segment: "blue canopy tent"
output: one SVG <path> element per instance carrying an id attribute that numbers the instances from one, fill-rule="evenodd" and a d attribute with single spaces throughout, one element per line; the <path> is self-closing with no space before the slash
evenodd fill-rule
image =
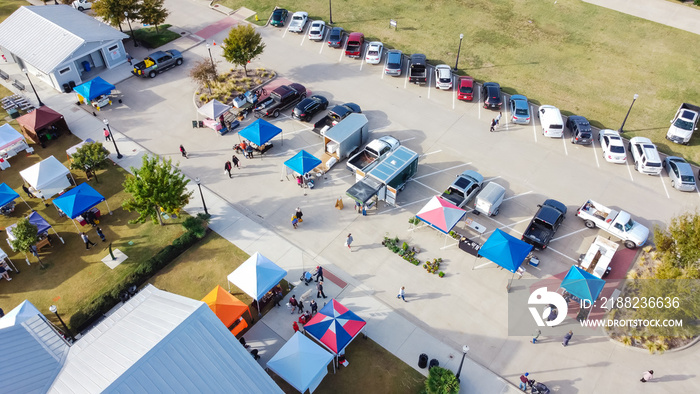
<path id="1" fill-rule="evenodd" d="M 37 226 L 37 234 L 40 235 L 46 233 L 48 234 L 48 230 L 53 230 L 54 234 L 58 237 L 61 242 L 65 244 L 65 242 L 45 219 L 36 211 L 32 211 L 30 215 L 26 217 L 30 224 Z M 8 239 L 8 243 L 12 249 L 11 241 L 16 239 L 12 231 L 18 224 L 12 224 L 5 229 L 7 233 Z M 28 265 L 31 265 L 27 256 L 26 260 Z"/>
<path id="2" fill-rule="evenodd" d="M 284 162 L 284 165 L 291 169 L 293 171 L 301 175 L 305 175 L 316 167 L 321 164 L 321 160 L 312 155 L 304 150 L 302 150 L 296 154 L 296 155 Z"/>
<path id="3" fill-rule="evenodd" d="M 73 90 L 78 94 L 88 101 L 91 101 L 99 96 L 108 94 L 115 89 L 115 86 L 109 83 L 100 77 L 97 77 L 93 79 L 75 87 Z"/>
<path id="4" fill-rule="evenodd" d="M 597 277 L 576 266 L 573 265 L 561 283 L 561 287 L 571 294 L 581 299 L 589 300 L 591 304 L 597 299 L 605 284 L 604 280 Z"/>
<path id="5" fill-rule="evenodd" d="M 267 364 L 267 367 L 303 394 L 308 390 L 312 393 L 318 386 L 322 380 L 327 374 L 328 365 L 333 359 L 333 355 L 316 344 L 300 332 L 296 332 L 292 338 L 279 350 Z"/>
<path id="6" fill-rule="evenodd" d="M 53 200 L 54 205 L 61 211 L 71 218 L 78 232 L 81 232 L 73 219 L 81 215 L 101 202 L 105 202 L 111 215 L 111 211 L 106 201 L 106 199 L 87 183 L 82 183 L 74 188 Z"/>
<path id="7" fill-rule="evenodd" d="M 479 250 L 478 255 L 482 256 L 502 267 L 508 270 L 514 274 L 522 264 L 532 250 L 533 246 L 506 233 L 497 228 L 494 232 Z M 510 282 L 507 288 L 510 289 Z"/>
<path id="8" fill-rule="evenodd" d="M 239 132 L 239 136 L 246 139 L 259 147 L 263 145 L 282 132 L 281 128 L 277 127 L 262 119 L 257 119 L 257 120 Z M 283 133 L 282 135 L 282 144 L 283 142 Z"/>
<path id="9" fill-rule="evenodd" d="M 0 186 L 0 208 L 4 207 L 10 204 L 19 196 L 31 210 L 31 206 L 16 192 L 6 184 L 2 183 Z"/>
<path id="10" fill-rule="evenodd" d="M 259 302 L 264 296 L 286 276 L 287 271 L 283 269 L 267 258 L 258 252 L 256 253 L 239 266 L 237 269 L 227 276 L 230 292 L 230 284 L 232 283 L 254 299 Z M 258 309 L 260 314 L 260 307 L 258 303 Z"/>

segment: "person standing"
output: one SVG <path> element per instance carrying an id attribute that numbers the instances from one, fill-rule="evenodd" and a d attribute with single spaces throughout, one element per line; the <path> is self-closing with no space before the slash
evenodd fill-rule
<path id="1" fill-rule="evenodd" d="M 502 116 L 502 112 L 499 112 L 498 116 L 495 118 L 496 126 L 500 125 L 500 120 Z"/>
<path id="2" fill-rule="evenodd" d="M 346 239 L 345 246 L 347 246 L 350 251 L 352 251 L 351 249 L 351 245 L 354 240 L 351 234 L 352 233 L 349 233 Z"/>
<path id="3" fill-rule="evenodd" d="M 188 159 L 188 156 L 186 151 L 183 145 L 180 145 L 179 149 L 181 153 L 182 157 Z"/>
<path id="4" fill-rule="evenodd" d="M 302 300 L 298 300 L 298 304 L 297 305 L 298 309 L 298 313 L 300 314 L 304 313 L 304 301 Z"/>
<path id="5" fill-rule="evenodd" d="M 520 376 L 520 381 L 519 388 L 524 391 L 526 391 L 529 380 L 528 378 L 529 374 L 528 372 L 527 372 Z"/>
<path id="6" fill-rule="evenodd" d="M 293 323 L 293 329 L 295 333 L 299 331 L 299 327 L 297 322 L 295 320 Z"/>
<path id="7" fill-rule="evenodd" d="M 300 223 L 303 222 L 302 215 L 303 217 L 303 214 L 299 206 L 296 210 L 295 215 L 298 220 Z"/>
<path id="8" fill-rule="evenodd" d="M 28 195 L 28 197 L 32 198 L 36 198 L 36 196 L 31 193 L 27 186 L 23 184 L 22 187 L 23 191 Z"/>
<path id="9" fill-rule="evenodd" d="M 317 298 L 321 298 L 321 295 L 324 299 L 327 298 L 324 292 L 323 291 L 323 281 L 319 281 L 317 287 Z"/>
<path id="10" fill-rule="evenodd" d="M 494 132 L 496 124 L 497 124 L 496 119 L 494 118 L 491 123 L 490 128 L 490 132 Z"/>
<path id="11" fill-rule="evenodd" d="M 324 279 L 323 273 L 323 269 L 320 265 L 316 267 L 316 274 L 315 272 L 316 279 L 315 281 L 317 282 L 325 280 Z"/>
<path id="12" fill-rule="evenodd" d="M 654 372 L 653 370 L 649 370 L 644 372 L 642 377 L 640 380 L 642 383 L 650 381 L 653 377 Z"/>
<path id="13" fill-rule="evenodd" d="M 318 305 L 315 301 L 315 300 L 312 299 L 310 302 L 311 312 L 312 315 L 316 313 L 317 313 Z"/>
<path id="14" fill-rule="evenodd" d="M 253 149 L 252 145 L 248 144 L 246 150 L 247 158 L 252 159 L 253 159 Z"/>
<path id="15" fill-rule="evenodd" d="M 397 299 L 401 299 L 405 302 L 406 302 L 405 297 L 405 288 L 406 287 L 402 286 L 399 291 L 397 297 Z"/>
<path id="16" fill-rule="evenodd" d="M 232 158 L 232 162 L 234 167 L 238 168 L 240 171 L 239 161 L 238 157 L 235 155 L 233 155 Z"/>
<path id="17" fill-rule="evenodd" d="M 568 346 L 568 344 L 571 339 L 573 335 L 573 332 L 570 330 L 564 337 L 562 344 L 564 347 Z"/>
<path id="18" fill-rule="evenodd" d="M 537 329 L 535 332 L 531 341 L 531 343 L 536 344 L 541 334 L 541 330 Z"/>
<path id="19" fill-rule="evenodd" d="M 3 263 L 0 263 L 0 275 L 8 281 L 11 281 L 12 279 L 9 275 L 8 271 L 7 273 L 9 267 L 7 267 L 5 262 L 1 262 Z"/>
<path id="20" fill-rule="evenodd" d="M 298 305 L 298 301 L 296 300 L 295 295 L 292 295 L 289 301 L 289 305 L 291 306 L 291 313 L 289 314 L 293 314 Z"/>
<path id="21" fill-rule="evenodd" d="M 107 128 L 103 128 L 103 132 L 105 139 L 105 141 L 111 141 L 111 135 L 108 129 Z"/>
<path id="22" fill-rule="evenodd" d="M 100 238 L 101 238 L 102 242 L 106 242 L 106 238 L 102 231 L 100 227 L 96 227 L 96 232 Z"/>
<path id="23" fill-rule="evenodd" d="M 80 237 L 81 235 L 81 238 L 85 244 L 87 250 L 91 249 L 90 248 L 89 245 L 95 246 L 96 244 L 90 241 L 86 233 L 82 232 L 81 231 Z"/>
<path id="24" fill-rule="evenodd" d="M 133 65 L 132 60 L 133 62 L 133 59 L 131 55 L 127 53 L 126 54 L 126 59 L 129 65 Z"/>
<path id="25" fill-rule="evenodd" d="M 229 178 L 233 178 L 232 177 L 231 173 L 232 165 L 230 161 L 227 161 L 225 164 L 224 168 L 225 170 L 228 174 Z"/>

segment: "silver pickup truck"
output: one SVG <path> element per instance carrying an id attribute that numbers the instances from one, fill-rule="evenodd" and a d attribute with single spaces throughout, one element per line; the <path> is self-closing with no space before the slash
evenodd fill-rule
<path id="1" fill-rule="evenodd" d="M 135 64 L 131 73 L 137 76 L 147 78 L 145 77 L 154 78 L 159 73 L 167 70 L 173 67 L 181 65 L 183 62 L 183 57 L 180 51 L 174 50 L 157 51 L 151 54 L 142 61 Z"/>

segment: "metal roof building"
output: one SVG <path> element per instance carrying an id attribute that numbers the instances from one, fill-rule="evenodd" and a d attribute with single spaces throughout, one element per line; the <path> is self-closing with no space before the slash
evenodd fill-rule
<path id="1" fill-rule="evenodd" d="M 63 91 L 63 84 L 73 82 L 77 85 L 98 75 L 101 70 L 109 69 L 126 62 L 126 54 L 122 41 L 127 35 L 112 27 L 67 5 L 48 5 L 44 6 L 22 6 L 0 24 L 0 47 L 7 56 L 8 62 L 12 60 L 58 90 Z"/>

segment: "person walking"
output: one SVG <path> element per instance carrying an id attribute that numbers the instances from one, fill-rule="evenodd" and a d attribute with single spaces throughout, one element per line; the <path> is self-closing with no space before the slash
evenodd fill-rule
<path id="1" fill-rule="evenodd" d="M 316 313 L 317 313 L 318 305 L 315 301 L 315 300 L 312 299 L 310 302 L 311 313 L 312 315 Z"/>
<path id="2" fill-rule="evenodd" d="M 90 248 L 89 245 L 95 246 L 96 244 L 90 241 L 86 233 L 82 232 L 81 231 L 80 237 L 81 235 L 81 238 L 85 244 L 87 250 L 91 249 Z"/>
<path id="3" fill-rule="evenodd" d="M 297 217 L 296 216 L 292 216 L 291 220 L 292 222 L 293 228 L 296 229 L 298 228 L 298 225 L 299 221 Z"/>
<path id="4" fill-rule="evenodd" d="M 351 234 L 352 233 L 349 233 L 346 239 L 345 246 L 347 246 L 350 251 L 352 251 L 351 249 L 351 245 L 354 240 Z"/>
<path id="5" fill-rule="evenodd" d="M 106 238 L 102 231 L 100 227 L 96 227 L 96 231 L 97 235 L 101 238 L 102 242 L 106 242 Z"/>
<path id="6" fill-rule="evenodd" d="M 315 274 L 316 278 L 315 281 L 317 282 L 325 280 L 324 279 L 323 273 L 323 269 L 319 264 L 316 268 L 316 272 Z"/>
<path id="7" fill-rule="evenodd" d="M 300 314 L 304 313 L 304 301 L 302 300 L 298 300 L 297 309 L 298 307 L 298 313 Z"/>
<path id="8" fill-rule="evenodd" d="M 295 333 L 299 331 L 299 327 L 297 322 L 295 320 L 293 323 L 293 327 L 294 333 Z"/>
<path id="9" fill-rule="evenodd" d="M 126 59 L 129 65 L 133 65 L 133 59 L 131 55 L 127 53 L 126 54 Z"/>
<path id="10" fill-rule="evenodd" d="M 406 302 L 405 297 L 405 288 L 406 287 L 402 286 L 399 291 L 397 297 L 397 299 L 401 299 L 405 302 Z"/>
<path id="11" fill-rule="evenodd" d="M 541 330 L 537 329 L 535 332 L 531 341 L 532 344 L 536 344 L 541 334 Z"/>
<path id="12" fill-rule="evenodd" d="M 248 144 L 246 150 L 247 158 L 252 159 L 253 159 L 253 149 L 252 145 Z"/>
<path id="13" fill-rule="evenodd" d="M 571 339 L 573 335 L 573 332 L 570 330 L 564 337 L 562 344 L 564 347 L 568 346 L 568 344 Z"/>
<path id="14" fill-rule="evenodd" d="M 232 169 L 232 165 L 230 161 L 227 161 L 225 164 L 224 168 L 225 170 L 228 174 L 229 178 L 232 178 L 231 169 Z"/>
<path id="15" fill-rule="evenodd" d="M 291 313 L 289 314 L 293 314 L 298 305 L 298 301 L 296 300 L 295 295 L 292 295 L 289 301 L 289 305 L 291 306 Z"/>
<path id="16" fill-rule="evenodd" d="M 528 378 L 529 374 L 528 372 L 527 372 L 520 376 L 520 380 L 519 387 L 521 390 L 526 391 L 529 380 Z"/>
<path id="17" fill-rule="evenodd" d="M 644 383 L 650 381 L 653 377 L 654 372 L 653 370 L 649 370 L 644 372 L 642 378 L 639 380 Z"/>
<path id="18" fill-rule="evenodd" d="M 490 132 L 494 132 L 496 124 L 497 124 L 496 119 L 494 118 L 491 123 L 490 128 Z"/>
<path id="19" fill-rule="evenodd" d="M 319 281 L 317 287 L 317 298 L 321 298 L 321 295 L 324 299 L 327 298 L 324 292 L 323 291 L 323 281 Z"/>
<path id="20" fill-rule="evenodd" d="M 180 145 L 179 148 L 180 151 L 182 156 L 183 157 L 187 159 L 188 159 L 188 155 L 183 145 Z"/>
<path id="21" fill-rule="evenodd" d="M 498 116 L 495 118 L 496 124 L 496 126 L 500 125 L 500 120 L 502 116 L 502 112 L 499 112 Z"/>
<path id="22" fill-rule="evenodd" d="M 103 128 L 103 134 L 105 138 L 105 141 L 111 141 L 111 134 L 107 128 Z"/>
<path id="23" fill-rule="evenodd" d="M 303 222 L 302 215 L 303 217 L 303 214 L 299 206 L 296 210 L 295 215 L 298 220 L 300 223 Z"/>
<path id="24" fill-rule="evenodd" d="M 23 184 L 22 187 L 23 191 L 27 194 L 28 197 L 32 198 L 36 198 L 36 196 L 31 193 L 27 186 Z"/>
<path id="25" fill-rule="evenodd" d="M 237 156 L 235 155 L 233 155 L 232 158 L 232 162 L 234 167 L 238 168 L 240 170 L 239 160 Z"/>

